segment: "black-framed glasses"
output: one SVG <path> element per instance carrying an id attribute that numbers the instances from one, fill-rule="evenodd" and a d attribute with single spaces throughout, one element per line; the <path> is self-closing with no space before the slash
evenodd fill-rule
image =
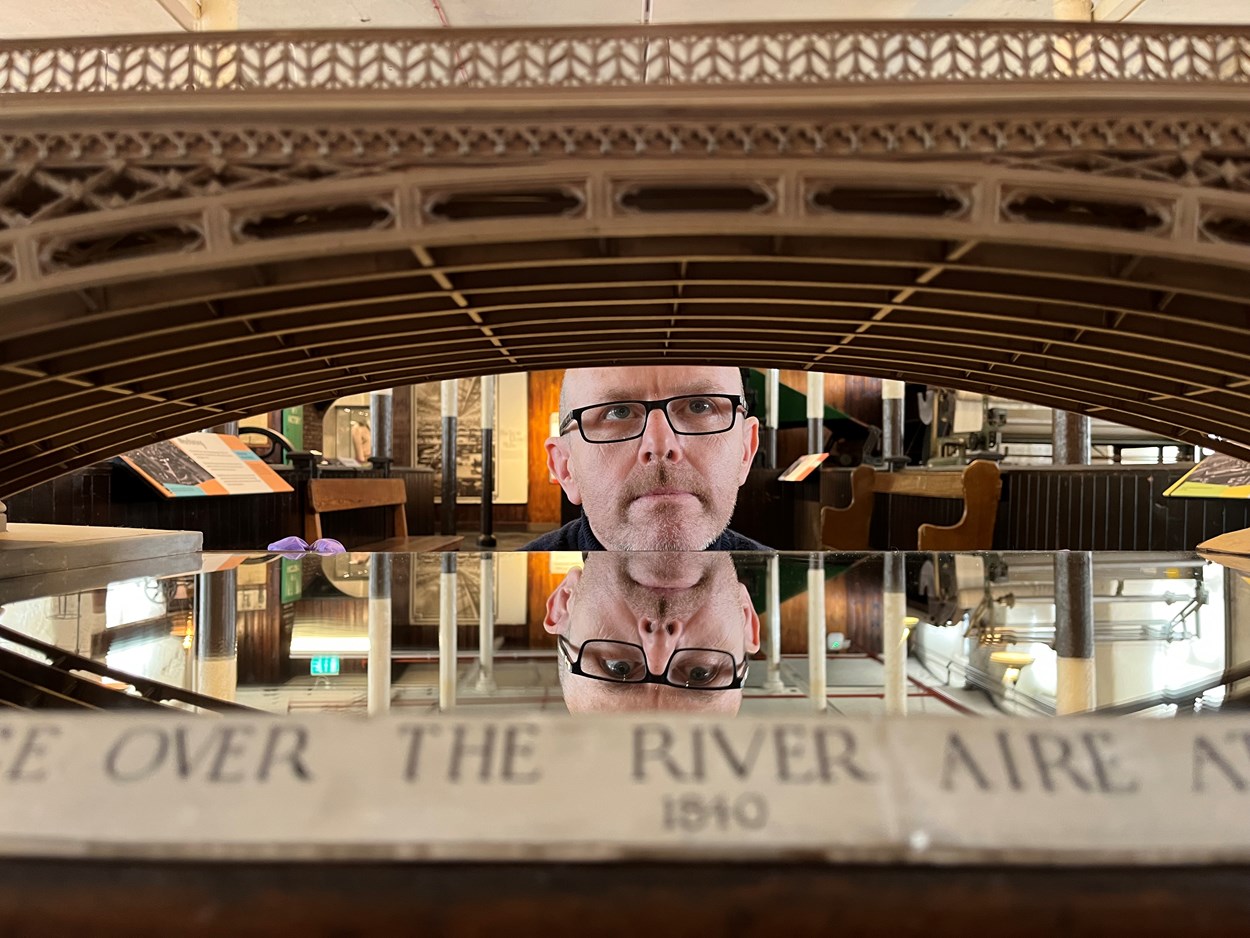
<path id="1" fill-rule="evenodd" d="M 634 400 L 609 402 L 571 409 L 560 425 L 560 435 L 567 433 L 575 422 L 583 439 L 591 443 L 609 443 L 634 439 L 643 436 L 651 411 L 662 410 L 674 433 L 682 435 L 706 435 L 724 433 L 733 427 L 739 411 L 746 412 L 742 397 L 738 395 L 712 393 L 681 395 L 657 401 Z"/>
<path id="2" fill-rule="evenodd" d="M 657 674 L 649 670 L 644 647 L 638 644 L 613 640 L 590 640 L 581 644 L 575 660 L 571 654 L 572 644 L 562 635 L 557 637 L 559 648 L 574 675 L 617 684 L 662 684 L 688 690 L 728 690 L 742 688 L 748 672 L 748 660 L 745 656 L 740 666 L 729 652 L 719 649 L 695 648 L 678 648 L 671 655 L 663 673 Z"/>

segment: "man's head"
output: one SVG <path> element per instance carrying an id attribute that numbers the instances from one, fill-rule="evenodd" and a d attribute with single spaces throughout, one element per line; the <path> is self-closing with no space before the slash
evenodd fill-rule
<path id="1" fill-rule="evenodd" d="M 610 550 L 703 550 L 721 534 L 733 513 L 739 487 L 745 481 L 758 446 L 758 422 L 719 394 L 745 400 L 740 370 L 731 367 L 651 366 L 568 370 L 561 391 L 561 433 L 546 440 L 548 467 L 572 503 L 582 505 L 594 534 Z M 680 396 L 682 400 L 644 414 L 639 407 L 607 409 L 594 406 L 618 402 L 653 402 Z M 634 433 L 632 421 L 637 421 L 636 437 L 610 441 L 611 436 Z M 570 420 L 580 409 L 595 407 Z"/>
<path id="2" fill-rule="evenodd" d="M 716 686 L 743 675 L 746 659 L 760 648 L 760 622 L 745 586 L 739 583 L 731 557 L 723 553 L 624 553 L 596 552 L 587 555 L 584 568 L 573 568 L 548 599 L 544 628 L 561 640 L 560 680 L 565 702 L 571 712 L 661 710 L 736 713 L 741 703 L 742 689 L 702 689 L 698 685 Z M 648 674 L 663 675 L 668 668 L 668 681 L 686 687 L 641 681 Z M 578 659 L 585 674 L 599 674 L 605 680 L 572 673 Z"/>

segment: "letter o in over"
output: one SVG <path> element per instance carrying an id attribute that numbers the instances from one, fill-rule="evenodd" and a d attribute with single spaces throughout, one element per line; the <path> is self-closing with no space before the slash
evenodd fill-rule
<path id="1" fill-rule="evenodd" d="M 169 745 L 165 732 L 156 728 L 134 728 L 123 734 L 111 747 L 106 758 L 106 774 L 115 781 L 132 782 L 149 776 L 159 769 L 165 760 Z"/>

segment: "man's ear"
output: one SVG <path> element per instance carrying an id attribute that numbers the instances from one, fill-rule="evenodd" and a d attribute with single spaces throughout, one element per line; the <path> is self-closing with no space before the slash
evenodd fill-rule
<path id="1" fill-rule="evenodd" d="M 743 448 L 743 458 L 740 467 L 739 485 L 744 484 L 748 476 L 759 446 L 759 420 L 755 417 L 747 417 L 744 421 Z"/>
<path id="2" fill-rule="evenodd" d="M 748 654 L 755 654 L 760 649 L 760 633 L 761 625 L 759 617 L 751 601 L 750 595 L 745 585 L 740 583 L 740 600 L 744 616 L 744 636 L 745 646 Z"/>
<path id="3" fill-rule="evenodd" d="M 562 487 L 570 502 L 575 505 L 581 505 L 580 488 L 573 474 L 571 467 L 571 455 L 565 438 L 560 436 L 551 436 L 544 442 L 547 454 L 547 466 L 550 473 Z"/>
<path id="4" fill-rule="evenodd" d="M 564 578 L 548 598 L 546 606 L 546 615 L 543 621 L 544 629 L 551 634 L 567 634 L 571 612 L 570 602 L 574 590 L 581 579 L 582 571 L 581 567 L 572 567 Z"/>

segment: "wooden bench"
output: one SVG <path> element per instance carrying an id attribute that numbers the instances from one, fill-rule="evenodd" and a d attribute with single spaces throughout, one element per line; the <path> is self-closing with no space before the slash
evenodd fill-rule
<path id="1" fill-rule="evenodd" d="M 308 512 L 305 519 L 305 540 L 310 543 L 323 537 L 322 514 L 378 507 L 392 507 L 394 537 L 382 541 L 356 546 L 351 549 L 375 551 L 398 551 L 417 552 L 458 550 L 464 540 L 463 536 L 445 535 L 408 536 L 405 504 L 407 500 L 406 486 L 401 478 L 361 478 L 357 479 L 315 479 L 308 482 L 307 498 Z"/>
<path id="2" fill-rule="evenodd" d="M 985 460 L 976 460 L 961 471 L 931 470 L 907 470 L 879 473 L 867 465 L 858 466 L 851 474 L 852 501 L 845 508 L 823 507 L 821 511 L 821 543 L 826 549 L 845 550 L 867 550 L 875 493 L 963 499 L 964 511 L 959 522 L 951 526 L 921 524 L 918 531 L 918 549 L 926 551 L 966 551 L 991 549 L 1002 478 L 998 464 Z"/>

